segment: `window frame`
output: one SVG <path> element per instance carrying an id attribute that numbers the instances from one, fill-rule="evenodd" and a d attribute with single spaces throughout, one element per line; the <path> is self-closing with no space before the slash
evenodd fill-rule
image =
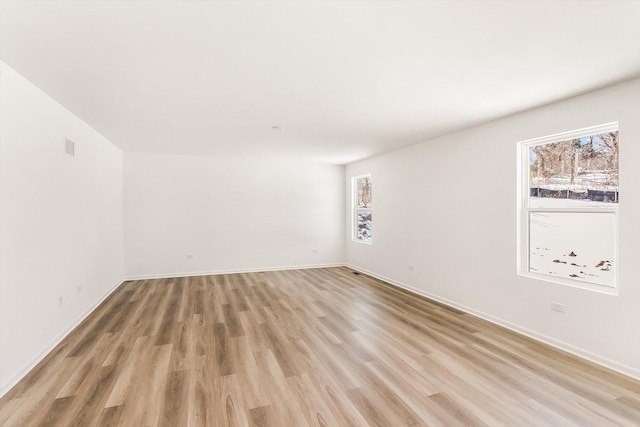
<path id="1" fill-rule="evenodd" d="M 619 257 L 619 208 L 620 202 L 606 206 L 537 207 L 530 206 L 530 178 L 529 149 L 533 146 L 555 143 L 580 137 L 614 131 L 619 131 L 618 121 L 604 124 L 532 139 L 518 141 L 518 182 L 517 207 L 518 213 L 517 274 L 520 276 L 611 295 L 618 295 L 620 266 Z M 544 213 L 602 213 L 614 215 L 614 260 L 615 264 L 613 282 L 613 287 L 564 277 L 559 277 L 537 272 L 530 271 L 530 215 L 537 212 Z"/>
<path id="2" fill-rule="evenodd" d="M 357 185 L 357 180 L 363 178 L 368 178 L 372 187 L 372 173 L 367 173 L 354 176 L 352 176 L 351 181 L 351 187 L 352 191 L 351 193 L 352 213 L 351 218 L 352 222 L 351 233 L 352 241 L 358 243 L 369 245 L 372 245 L 373 241 L 373 233 L 368 241 L 357 238 L 358 232 L 357 228 L 358 222 L 358 211 L 370 211 L 372 215 L 372 230 L 373 228 L 373 206 L 368 208 L 358 208 L 357 203 L 358 192 Z"/>

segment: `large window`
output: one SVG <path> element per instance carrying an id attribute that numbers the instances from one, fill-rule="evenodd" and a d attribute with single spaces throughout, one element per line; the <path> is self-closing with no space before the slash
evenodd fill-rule
<path id="1" fill-rule="evenodd" d="M 619 199 L 619 139 L 617 122 L 582 130 L 520 142 L 520 195 L 519 270 L 520 274 L 554 282 L 615 294 L 617 290 L 617 216 Z"/>
<path id="2" fill-rule="evenodd" d="M 353 188 L 352 193 L 354 198 L 353 205 L 353 222 L 354 226 L 353 233 L 353 240 L 359 242 L 371 244 L 372 238 L 372 189 L 371 174 L 352 177 L 352 184 Z"/>

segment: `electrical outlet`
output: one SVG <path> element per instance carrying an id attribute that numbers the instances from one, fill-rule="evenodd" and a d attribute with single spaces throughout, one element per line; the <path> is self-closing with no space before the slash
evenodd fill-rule
<path id="1" fill-rule="evenodd" d="M 77 290 L 78 293 L 81 293 L 82 291 L 82 285 L 78 285 Z"/>
<path id="2" fill-rule="evenodd" d="M 408 270 L 409 270 L 413 271 L 414 269 L 414 265 L 408 265 Z"/>
<path id="3" fill-rule="evenodd" d="M 62 308 L 63 304 L 63 300 L 62 296 L 60 296 L 58 302 L 59 309 L 60 308 Z"/>
<path id="4" fill-rule="evenodd" d="M 565 308 L 564 304 L 559 303 L 555 302 L 551 302 L 551 310 L 563 313 L 565 312 Z"/>
<path id="5" fill-rule="evenodd" d="M 310 251 L 312 251 L 312 253 L 318 253 L 318 249 L 316 248 L 314 248 Z"/>
<path id="6" fill-rule="evenodd" d="M 192 254 L 187 254 L 186 257 L 186 259 L 192 259 L 194 258 Z"/>

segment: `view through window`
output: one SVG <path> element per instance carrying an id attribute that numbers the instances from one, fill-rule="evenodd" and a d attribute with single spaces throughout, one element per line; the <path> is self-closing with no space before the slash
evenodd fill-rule
<path id="1" fill-rule="evenodd" d="M 617 221 L 617 207 L 620 199 L 619 188 L 619 136 L 617 123 L 551 137 L 523 142 L 523 193 L 521 222 L 526 249 L 522 251 L 526 272 L 558 279 L 557 281 L 594 289 L 615 288 Z"/>
<path id="2" fill-rule="evenodd" d="M 354 240 L 369 243 L 371 243 L 372 235 L 372 190 L 371 175 L 361 175 L 353 178 L 354 210 L 355 217 L 354 222 L 355 229 L 354 232 Z"/>

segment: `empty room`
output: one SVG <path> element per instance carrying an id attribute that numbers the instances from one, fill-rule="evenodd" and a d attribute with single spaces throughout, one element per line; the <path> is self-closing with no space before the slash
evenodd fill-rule
<path id="1" fill-rule="evenodd" d="M 279 427 L 328 426 L 640 426 L 640 1 L 24 1 L 0 0 L 0 426 L 272 426 Z"/>

